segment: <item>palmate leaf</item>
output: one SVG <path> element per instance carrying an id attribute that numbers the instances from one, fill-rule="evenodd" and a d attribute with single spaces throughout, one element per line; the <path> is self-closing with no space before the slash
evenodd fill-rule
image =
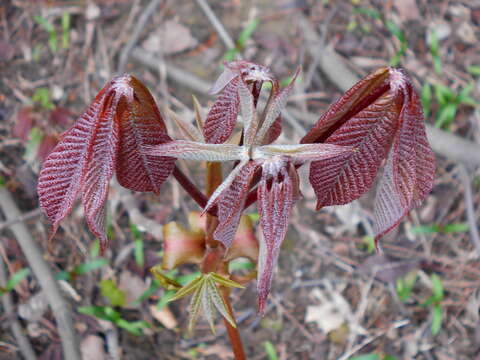
<path id="1" fill-rule="evenodd" d="M 215 333 L 214 320 L 216 310 L 235 328 L 236 324 L 229 310 L 217 285 L 217 283 L 222 286 L 229 287 L 244 288 L 243 286 L 229 279 L 227 279 L 215 273 L 203 274 L 179 290 L 170 301 L 176 300 L 193 293 L 189 308 L 189 323 L 188 328 L 189 332 L 192 332 L 201 311 L 211 327 L 212 333 Z"/>
<path id="2" fill-rule="evenodd" d="M 44 162 L 39 178 L 38 189 L 40 205 L 53 225 L 51 236 L 53 237 L 62 219 L 71 212 L 75 199 L 80 191 L 87 223 L 91 231 L 100 238 L 102 250 L 106 247 L 107 239 L 104 228 L 105 214 L 104 207 L 108 192 L 108 184 L 115 170 L 121 185 L 134 190 L 159 192 L 160 185 L 172 171 L 175 159 L 170 157 L 155 157 L 141 153 L 141 147 L 157 145 L 171 140 L 165 132 L 165 126 L 152 97 L 144 86 L 132 76 L 127 75 L 115 78 L 102 89 L 88 109 L 66 133 Z"/>
<path id="3" fill-rule="evenodd" d="M 318 199 L 317 208 L 330 205 L 345 204 L 361 196 L 372 186 L 382 161 L 388 158 L 375 205 L 375 231 L 377 239 L 392 229 L 411 208 L 423 200 L 433 187 L 434 157 L 426 138 L 422 112 L 418 97 L 410 81 L 402 71 L 392 68 L 383 68 L 368 76 L 352 87 L 342 98 L 332 105 L 303 139 L 301 143 L 318 142 L 353 147 L 353 152 L 342 161 L 335 159 L 312 162 L 310 172 L 310 180 Z"/>

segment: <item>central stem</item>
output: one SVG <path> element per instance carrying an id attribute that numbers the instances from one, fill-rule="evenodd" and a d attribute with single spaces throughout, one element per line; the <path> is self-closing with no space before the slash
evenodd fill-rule
<path id="1" fill-rule="evenodd" d="M 228 265 L 223 260 L 225 250 L 224 246 L 214 239 L 213 234 L 218 224 L 218 218 L 208 213 L 207 214 L 206 237 L 206 245 L 207 247 L 205 256 L 201 265 L 202 271 L 204 273 L 214 272 L 228 275 Z M 221 164 L 217 162 L 207 162 L 206 181 L 206 192 L 209 198 L 215 190 L 223 181 Z M 236 360 L 245 360 L 246 358 L 240 335 L 237 327 L 233 327 L 224 317 L 224 321 L 231 344 L 234 355 Z M 230 289 L 226 287 L 220 286 L 224 301 L 233 319 L 235 318 L 229 298 L 230 294 Z"/>

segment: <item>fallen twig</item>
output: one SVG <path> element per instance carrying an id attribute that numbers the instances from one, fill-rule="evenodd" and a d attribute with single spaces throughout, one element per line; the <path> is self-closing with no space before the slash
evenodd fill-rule
<path id="1" fill-rule="evenodd" d="M 77 338 L 74 331 L 72 317 L 67 303 L 64 299 L 59 287 L 48 265 L 43 258 L 42 254 L 35 241 L 24 224 L 20 222 L 9 226 L 18 242 L 32 270 L 45 293 L 47 299 L 50 305 L 58 327 L 58 331 L 62 344 L 65 359 L 74 360 L 80 360 L 81 358 Z M 19 218 L 21 214 L 10 193 L 5 187 L 0 187 L 0 208 L 8 221 Z"/>
<path id="2" fill-rule="evenodd" d="M 197 3 L 200 7 L 214 28 L 228 49 L 232 49 L 235 48 L 235 44 L 233 40 L 228 33 L 223 25 L 208 4 L 205 0 L 197 0 Z"/>
<path id="3" fill-rule="evenodd" d="M 119 57 L 118 72 L 121 75 L 125 70 L 125 68 L 132 50 L 137 42 L 140 35 L 145 28 L 146 24 L 157 8 L 161 1 L 162 0 L 152 0 L 147 6 L 140 16 L 133 30 L 133 32 L 127 43 L 122 50 Z"/>
<path id="4" fill-rule="evenodd" d="M 36 356 L 28 338 L 24 334 L 22 328 L 18 319 L 17 319 L 12 300 L 10 293 L 6 292 L 2 297 L 2 301 L 5 314 L 9 315 L 8 321 L 11 325 L 11 328 L 21 354 L 27 360 L 36 360 Z M 7 282 L 7 277 L 5 269 L 5 265 L 2 256 L 0 256 L 0 286 L 5 287 Z"/>
<path id="5" fill-rule="evenodd" d="M 472 242 L 476 249 L 478 255 L 480 256 L 480 238 L 476 222 L 475 215 L 474 203 L 473 198 L 471 187 L 471 180 L 467 170 L 464 165 L 460 165 L 460 176 L 463 183 L 464 189 L 464 193 L 466 208 L 468 224 L 469 224 L 469 230 Z"/>
<path id="6" fill-rule="evenodd" d="M 11 221 L 6 221 L 2 223 L 0 223 L 0 231 L 11 226 L 11 225 L 31 219 L 41 215 L 43 211 L 39 208 L 37 208 L 21 215 L 21 216 L 15 219 L 9 220 Z"/>

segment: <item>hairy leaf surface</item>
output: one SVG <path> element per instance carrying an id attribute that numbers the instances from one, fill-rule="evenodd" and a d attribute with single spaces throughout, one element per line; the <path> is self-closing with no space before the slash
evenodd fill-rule
<path id="1" fill-rule="evenodd" d="M 291 210 L 295 201 L 298 196 L 298 180 L 296 171 L 291 164 L 280 162 L 266 162 L 262 167 L 262 177 L 258 189 L 258 204 L 263 237 L 260 242 L 260 249 L 259 254 L 257 287 L 259 312 L 263 314 L 270 289 L 274 268 L 276 264 L 281 244 L 285 237 L 287 231 Z"/>
<path id="2" fill-rule="evenodd" d="M 47 158 L 43 164 L 38 183 L 38 192 L 40 205 L 45 212 L 53 227 L 50 237 L 54 236 L 61 220 L 67 216 L 71 211 L 75 200 L 79 192 L 83 185 L 86 165 L 94 138 L 95 130 L 95 125 L 98 115 L 102 111 L 105 94 L 105 88 L 97 96 L 93 102 L 85 112 L 77 121 L 73 127 L 64 134 L 61 140 Z"/>
<path id="3" fill-rule="evenodd" d="M 174 167 L 175 159 L 168 157 L 157 157 L 142 153 L 142 147 L 159 145 L 171 140 L 167 134 L 164 122 L 152 96 L 146 87 L 134 77 L 129 76 L 128 86 L 117 110 L 117 119 L 119 126 L 119 151 L 116 172 L 119 183 L 126 188 L 136 191 L 159 193 L 161 185 L 172 172 Z"/>
<path id="4" fill-rule="evenodd" d="M 368 76 L 352 87 L 343 97 L 330 107 L 313 128 L 302 140 L 303 143 L 319 142 L 352 147 L 354 151 L 342 159 L 330 159 L 312 162 L 310 172 L 310 181 L 318 198 L 317 209 L 329 205 L 345 204 L 359 197 L 371 188 L 383 159 L 387 160 L 375 207 L 376 228 L 377 239 L 396 226 L 405 215 L 430 192 L 433 185 L 434 165 L 434 157 L 426 138 L 422 112 L 418 98 L 409 79 L 401 70 L 390 68 L 383 68 Z"/>
<path id="5" fill-rule="evenodd" d="M 217 203 L 218 209 L 218 217 L 219 223 L 214 233 L 214 238 L 218 241 L 222 242 L 224 246 L 228 249 L 233 241 L 242 213 L 245 202 L 253 176 L 258 165 L 254 162 L 250 161 L 243 166 L 235 177 L 230 186 L 223 191 Z"/>
<path id="6" fill-rule="evenodd" d="M 137 80 L 129 75 L 115 78 L 102 89 L 88 109 L 66 133 L 44 162 L 40 175 L 38 189 L 40 204 L 53 224 L 52 237 L 55 233 L 59 223 L 72 209 L 76 197 L 81 191 L 86 220 L 91 231 L 100 239 L 103 251 L 107 241 L 105 230 L 105 203 L 108 193 L 108 184 L 115 170 L 122 185 L 133 190 L 158 192 L 161 184 L 173 169 L 175 158 L 154 157 L 140 153 L 141 147 L 148 145 L 153 146 L 171 140 L 165 132 L 165 126 L 153 99 L 146 88 Z"/>
<path id="7" fill-rule="evenodd" d="M 382 236 L 398 225 L 401 220 L 414 206 L 418 206 L 425 198 L 433 187 L 435 168 L 435 160 L 434 155 L 428 143 L 422 120 L 423 119 L 422 110 L 419 98 L 410 84 L 405 84 L 402 88 L 404 103 L 400 116 L 401 120 L 401 126 L 395 137 L 376 196 L 374 211 L 375 219 L 374 230 L 377 240 Z"/>

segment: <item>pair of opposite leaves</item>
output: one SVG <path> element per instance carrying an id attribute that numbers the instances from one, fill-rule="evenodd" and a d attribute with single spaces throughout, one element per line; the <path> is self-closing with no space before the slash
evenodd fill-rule
<path id="1" fill-rule="evenodd" d="M 376 240 L 395 227 L 408 212 L 425 198 L 433 186 L 434 156 L 427 142 L 420 100 L 408 78 L 400 69 L 382 68 L 361 80 L 332 105 L 297 145 L 270 145 L 281 133 L 281 110 L 285 103 L 292 84 L 281 90 L 277 81 L 267 68 L 244 61 L 228 63 L 212 90 L 220 94 L 210 110 L 203 128 L 203 134 L 193 134 L 189 140 L 173 140 L 167 135 L 165 125 L 153 98 L 144 85 L 131 75 L 125 75 L 114 79 L 102 89 L 88 109 L 66 133 L 44 163 L 38 185 L 40 204 L 53 224 L 52 237 L 62 220 L 71 211 L 77 195 L 81 192 L 86 220 L 90 229 L 100 240 L 103 248 L 108 243 L 104 228 L 105 206 L 110 179 L 115 171 L 119 184 L 131 190 L 158 193 L 161 185 L 173 171 L 176 158 L 206 161 L 237 161 L 237 165 L 211 197 L 206 209 L 216 208 L 220 222 L 213 236 L 228 248 L 234 235 L 249 192 L 255 185 L 259 205 L 260 221 L 264 236 L 260 243 L 258 287 L 260 311 L 264 308 L 280 246 L 285 236 L 292 207 L 299 194 L 297 168 L 310 161 L 310 182 L 318 198 L 317 210 L 324 206 L 345 204 L 359 197 L 371 188 L 382 162 L 386 161 L 375 202 L 375 226 Z M 261 116 L 256 111 L 258 98 L 264 81 L 272 83 L 270 97 Z M 224 144 L 231 136 L 240 112 L 244 123 L 243 138 L 239 144 Z"/>

